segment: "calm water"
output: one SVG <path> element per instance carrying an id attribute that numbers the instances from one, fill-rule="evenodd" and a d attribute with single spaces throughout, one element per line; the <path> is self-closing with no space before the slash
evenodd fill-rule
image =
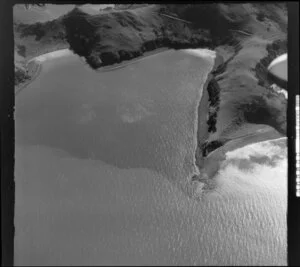
<path id="1" fill-rule="evenodd" d="M 259 195 L 260 186 L 255 183 L 247 187 L 246 194 L 233 194 L 223 186 L 224 195 L 213 193 L 199 202 L 188 198 L 175 184 L 183 182 L 195 172 L 194 162 L 196 110 L 206 77 L 212 66 L 212 59 L 198 56 L 182 51 L 166 51 L 112 72 L 94 72 L 74 55 L 44 62 L 41 75 L 16 97 L 16 164 L 15 168 L 16 190 L 16 211 L 15 264 L 20 265 L 46 265 L 159 264 L 167 265 L 244 264 L 285 264 L 285 226 L 284 183 L 278 179 L 279 189 L 270 190 L 262 189 L 267 194 Z M 220 189 L 223 181 L 220 177 Z"/>
<path id="2" fill-rule="evenodd" d="M 193 170 L 195 145 L 194 141 L 195 113 L 204 80 L 211 67 L 211 61 L 182 52 L 169 51 L 162 54 L 158 54 L 124 68 L 110 72 L 97 73 L 86 66 L 75 56 L 58 59 L 46 62 L 43 67 L 43 73 L 26 91 L 17 98 L 16 109 L 16 135 L 17 143 L 23 145 L 40 145 L 60 149 L 69 153 L 74 158 L 100 160 L 108 164 L 122 169 L 139 168 L 146 168 L 161 173 L 173 180 L 187 176 Z"/>

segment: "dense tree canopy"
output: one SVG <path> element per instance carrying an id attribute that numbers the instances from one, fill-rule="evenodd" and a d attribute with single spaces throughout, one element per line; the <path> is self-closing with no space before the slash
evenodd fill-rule
<path id="1" fill-rule="evenodd" d="M 25 8 L 28 9 L 32 7 L 33 6 L 37 6 L 42 7 L 46 5 L 44 4 L 25 4 Z"/>

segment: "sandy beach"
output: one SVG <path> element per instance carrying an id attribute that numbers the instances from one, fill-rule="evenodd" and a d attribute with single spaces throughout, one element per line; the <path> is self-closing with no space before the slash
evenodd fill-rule
<path id="1" fill-rule="evenodd" d="M 33 61 L 39 63 L 44 62 L 44 61 L 53 59 L 58 58 L 65 56 L 67 56 L 73 54 L 73 52 L 69 49 L 62 49 L 58 50 L 44 54 L 40 55 L 29 60 L 27 64 L 28 64 Z"/>
<path id="2" fill-rule="evenodd" d="M 24 89 L 33 81 L 38 77 L 41 72 L 42 67 L 42 63 L 46 61 L 46 60 L 50 60 L 73 54 L 73 52 L 69 49 L 62 49 L 58 50 L 40 55 L 29 60 L 26 64 L 27 74 L 30 78 L 24 82 L 19 84 L 15 87 L 15 95 L 17 95 Z"/>

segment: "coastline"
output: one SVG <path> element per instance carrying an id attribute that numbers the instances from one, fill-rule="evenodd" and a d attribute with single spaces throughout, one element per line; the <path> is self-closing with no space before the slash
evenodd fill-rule
<path id="1" fill-rule="evenodd" d="M 185 185 L 185 190 L 191 198 L 198 197 L 198 192 L 204 190 L 206 187 L 206 183 L 201 183 L 206 180 L 210 177 L 204 172 L 204 168 L 206 165 L 206 157 L 204 157 L 202 151 L 202 147 L 205 142 L 209 137 L 209 127 L 208 123 L 210 106 L 211 106 L 209 94 L 209 84 L 213 81 L 215 77 L 214 72 L 220 65 L 224 63 L 224 59 L 216 50 L 212 50 L 215 54 L 214 61 L 213 65 L 207 76 L 204 84 L 202 89 L 202 93 L 197 109 L 197 116 L 196 118 L 197 122 L 196 138 L 196 146 L 195 150 L 194 163 L 196 170 L 196 172 L 189 177 L 188 176 L 188 181 Z"/>
<path id="2" fill-rule="evenodd" d="M 38 77 L 41 72 L 42 68 L 42 63 L 49 60 L 66 56 L 70 54 L 74 54 L 73 51 L 67 48 L 65 48 L 42 54 L 28 60 L 26 64 L 27 72 L 29 76 L 26 81 L 15 86 L 15 95 L 17 95 Z M 100 67 L 95 71 L 99 72 L 106 72 L 111 71 L 122 68 L 140 61 L 147 58 L 169 50 L 171 49 L 165 47 L 161 47 L 163 48 L 158 48 L 151 51 L 147 51 L 142 55 L 138 57 L 118 63 L 112 65 Z M 32 67 L 29 65 L 32 64 Z"/>
<path id="3" fill-rule="evenodd" d="M 203 93 L 198 108 L 198 119 L 197 142 L 197 146 L 195 156 L 195 164 L 198 169 L 198 174 L 193 175 L 191 180 L 193 188 L 193 192 L 196 192 L 199 186 L 204 190 L 209 189 L 212 183 L 211 179 L 216 175 L 222 163 L 226 158 L 226 153 L 254 143 L 258 143 L 280 139 L 287 138 L 275 129 L 266 129 L 262 132 L 260 131 L 226 140 L 219 140 L 221 145 L 219 145 L 210 152 L 202 151 L 204 145 L 210 134 L 208 130 L 208 120 L 210 104 L 209 97 L 209 86 L 211 82 L 215 82 L 215 75 L 214 73 L 218 67 L 224 63 L 224 58 L 216 51 L 216 55 L 214 65 L 207 78 L 203 87 Z M 204 182 L 204 185 L 198 183 Z M 204 156 L 203 152 L 207 152 Z"/>
<path id="4" fill-rule="evenodd" d="M 205 143 L 209 138 L 210 134 L 209 125 L 210 108 L 215 104 L 210 102 L 210 85 L 215 82 L 215 75 L 214 73 L 220 65 L 224 64 L 224 58 L 217 51 L 208 49 L 215 53 L 213 61 L 213 65 L 207 76 L 203 85 L 202 92 L 199 97 L 199 101 L 197 109 L 197 113 L 195 129 L 196 134 L 195 139 L 195 161 L 196 173 L 192 174 L 192 181 L 195 180 L 203 179 L 203 174 L 212 173 L 211 170 L 217 170 L 229 147 L 235 147 L 237 143 L 239 147 L 252 143 L 258 142 L 262 139 L 266 140 L 270 139 L 279 138 L 276 134 L 272 138 L 268 137 L 268 134 L 261 136 L 261 134 L 254 134 L 250 136 L 242 136 L 238 138 L 234 138 L 230 140 L 226 140 L 221 146 L 216 148 L 212 151 L 204 155 L 202 150 Z M 37 56 L 29 60 L 26 65 L 30 78 L 24 82 L 15 87 L 15 94 L 17 95 L 40 75 L 42 68 L 42 63 L 49 60 L 73 54 L 73 51 L 69 49 L 60 49 L 55 51 L 54 51 Z M 163 47 L 149 51 L 138 57 L 108 66 L 99 67 L 96 71 L 99 72 L 106 72 L 116 70 L 122 68 L 163 52 L 170 50 L 170 48 Z M 208 177 L 212 177 L 210 174 Z"/>
<path id="5" fill-rule="evenodd" d="M 224 58 L 220 54 L 214 50 L 207 49 L 214 53 L 213 60 L 213 65 L 208 73 L 203 86 L 201 95 L 199 97 L 199 101 L 196 112 L 195 139 L 195 161 L 196 173 L 193 174 L 192 177 L 200 175 L 199 171 L 204 160 L 201 149 L 204 142 L 208 139 L 209 135 L 208 120 L 210 105 L 209 95 L 208 88 L 209 84 L 214 80 L 214 71 L 224 62 Z M 43 54 L 30 59 L 26 64 L 27 72 L 29 76 L 28 80 L 16 86 L 15 87 L 15 95 L 17 95 L 23 90 L 39 76 L 42 70 L 42 66 L 43 62 L 49 60 L 63 57 L 73 53 L 73 51 L 65 48 Z M 108 66 L 101 67 L 96 70 L 98 72 L 105 72 L 112 71 L 123 68 L 127 66 L 163 52 L 170 50 L 170 48 L 164 47 L 145 52 L 143 55 L 142 55 L 133 59 L 128 60 Z M 191 49 L 190 53 L 194 53 L 193 49 Z"/>
<path id="6" fill-rule="evenodd" d="M 47 60 L 56 58 L 68 55 L 73 52 L 70 50 L 66 48 L 62 49 L 61 49 L 42 54 L 30 59 L 25 63 L 26 65 L 27 73 L 28 77 L 26 81 L 17 85 L 15 85 L 15 95 L 17 95 L 31 83 L 40 75 L 42 68 L 42 63 Z"/>
<path id="7" fill-rule="evenodd" d="M 15 85 L 15 95 L 17 95 L 23 90 L 38 77 L 41 72 L 42 66 L 42 64 L 37 62 L 32 61 L 32 68 L 28 69 L 29 77 L 26 81 L 17 85 Z"/>
<path id="8" fill-rule="evenodd" d="M 209 136 L 208 125 L 207 121 L 208 121 L 210 102 L 209 99 L 208 86 L 209 84 L 214 78 L 213 72 L 222 64 L 224 63 L 224 59 L 223 58 L 219 53 L 215 51 L 215 55 L 214 62 L 212 68 L 208 74 L 205 82 L 203 86 L 202 95 L 197 110 L 198 115 L 197 118 L 198 124 L 196 136 L 197 142 L 195 153 L 195 164 L 199 170 L 199 168 L 203 160 L 203 158 L 201 148 L 203 144 L 208 138 Z"/>
<path id="9" fill-rule="evenodd" d="M 41 72 L 42 67 L 42 63 L 47 60 L 58 58 L 72 54 L 76 54 L 68 48 L 64 48 L 57 50 L 53 51 L 43 54 L 37 56 L 27 61 L 26 66 L 28 68 L 28 65 L 32 63 L 34 64 L 34 68 L 29 68 L 28 71 L 29 77 L 26 81 L 15 86 L 15 94 L 17 95 L 39 76 Z M 129 60 L 124 60 L 123 62 L 117 63 L 111 65 L 100 67 L 94 71 L 101 72 L 107 72 L 112 71 L 123 68 L 130 65 L 143 60 L 147 58 L 172 49 L 167 47 L 161 47 L 153 50 L 147 51 L 142 55 Z M 214 66 L 212 70 L 213 71 L 216 66 Z"/>
<path id="10" fill-rule="evenodd" d="M 105 72 L 112 71 L 118 69 L 123 68 L 127 66 L 140 61 L 144 59 L 158 54 L 172 49 L 169 48 L 167 47 L 162 47 L 149 51 L 144 52 L 142 55 L 131 59 L 122 61 L 123 62 L 113 64 L 111 65 L 100 67 L 95 71 L 101 72 Z"/>
<path id="11" fill-rule="evenodd" d="M 74 53 L 69 49 L 67 48 L 63 48 L 65 49 L 61 49 L 53 51 L 39 55 L 29 60 L 27 64 L 34 61 L 35 62 L 43 62 L 47 60 L 52 59 L 58 58 L 72 54 Z"/>
<path id="12" fill-rule="evenodd" d="M 231 140 L 227 143 L 211 152 L 209 155 L 207 155 L 203 161 L 203 165 L 200 171 L 200 175 L 194 177 L 194 181 L 200 182 L 204 182 L 206 190 L 212 189 L 214 182 L 213 178 L 219 171 L 223 161 L 226 160 L 227 153 L 244 147 L 252 144 L 265 143 L 269 141 L 273 141 L 277 140 L 286 139 L 286 137 L 275 133 L 271 138 L 269 132 L 264 133 L 257 133 L 252 135 L 248 137 L 244 137 L 238 138 Z"/>

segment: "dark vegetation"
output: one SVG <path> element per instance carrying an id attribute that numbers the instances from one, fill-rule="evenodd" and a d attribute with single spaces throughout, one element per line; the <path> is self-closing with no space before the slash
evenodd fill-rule
<path id="1" fill-rule="evenodd" d="M 178 49 L 197 47 L 210 47 L 212 44 L 209 33 L 203 30 L 192 30 L 183 23 L 175 20 L 168 24 L 168 19 L 159 15 L 159 7 L 152 7 L 147 16 L 143 16 L 144 10 L 140 7 L 140 14 L 133 9 L 123 11 L 122 13 L 118 12 L 114 12 L 93 16 L 88 15 L 77 8 L 68 14 L 63 20 L 66 30 L 66 37 L 71 49 L 76 53 L 86 58 L 91 67 L 96 68 L 117 63 L 137 57 L 148 51 L 163 47 Z M 116 35 L 115 31 L 119 32 Z"/>
<path id="2" fill-rule="evenodd" d="M 253 96 L 249 98 L 247 102 L 244 101 L 240 103 L 239 107 L 243 112 L 244 120 L 251 123 L 264 124 L 270 125 L 283 135 L 286 135 L 287 125 L 286 113 L 287 111 L 287 100 L 283 97 L 279 97 L 278 95 L 271 92 L 271 93 L 261 96 Z"/>
<path id="3" fill-rule="evenodd" d="M 220 96 L 220 87 L 219 87 L 217 82 L 215 79 L 211 79 L 208 84 L 207 87 L 207 89 L 209 97 L 209 118 L 207 122 L 208 126 L 208 132 L 216 132 L 216 128 L 217 116 L 219 110 Z"/>
<path id="4" fill-rule="evenodd" d="M 266 49 L 268 53 L 266 57 L 262 58 L 258 64 L 256 65 L 255 72 L 258 79 L 258 83 L 260 86 L 267 87 L 271 85 L 271 79 L 268 78 L 268 75 L 267 68 L 273 59 L 280 55 L 287 52 L 287 40 L 277 40 L 266 46 Z"/>
<path id="5" fill-rule="evenodd" d="M 258 13 L 256 18 L 258 19 L 256 20 L 263 21 L 264 21 L 266 17 L 264 13 L 262 12 L 260 12 Z"/>
<path id="6" fill-rule="evenodd" d="M 50 39 L 54 40 L 59 39 L 64 40 L 65 36 L 65 30 L 62 24 L 60 19 L 55 20 L 42 23 L 40 22 L 35 23 L 30 25 L 21 23 L 16 25 L 15 26 L 15 31 L 20 34 L 20 38 L 28 37 L 29 36 L 33 36 L 35 39 L 35 41 L 41 41 L 42 37 L 45 41 L 45 39 Z"/>
<path id="7" fill-rule="evenodd" d="M 208 142 L 204 142 L 201 147 L 202 155 L 204 157 L 206 157 L 209 153 L 222 146 L 227 142 L 224 140 L 213 140 L 215 141 Z"/>
<path id="8" fill-rule="evenodd" d="M 15 68 L 15 85 L 17 85 L 21 83 L 26 81 L 29 77 L 25 69 L 21 67 L 16 65 Z"/>
<path id="9" fill-rule="evenodd" d="M 17 50 L 18 54 L 22 56 L 22 57 L 26 57 L 26 47 L 23 45 L 17 45 Z"/>
<path id="10" fill-rule="evenodd" d="M 87 19 L 88 15 L 82 12 L 76 7 L 63 21 L 66 30 L 65 35 L 66 33 L 66 38 L 72 49 L 75 53 L 81 56 L 88 57 L 93 46 L 97 40 L 94 34 L 94 28 L 90 24 Z"/>

